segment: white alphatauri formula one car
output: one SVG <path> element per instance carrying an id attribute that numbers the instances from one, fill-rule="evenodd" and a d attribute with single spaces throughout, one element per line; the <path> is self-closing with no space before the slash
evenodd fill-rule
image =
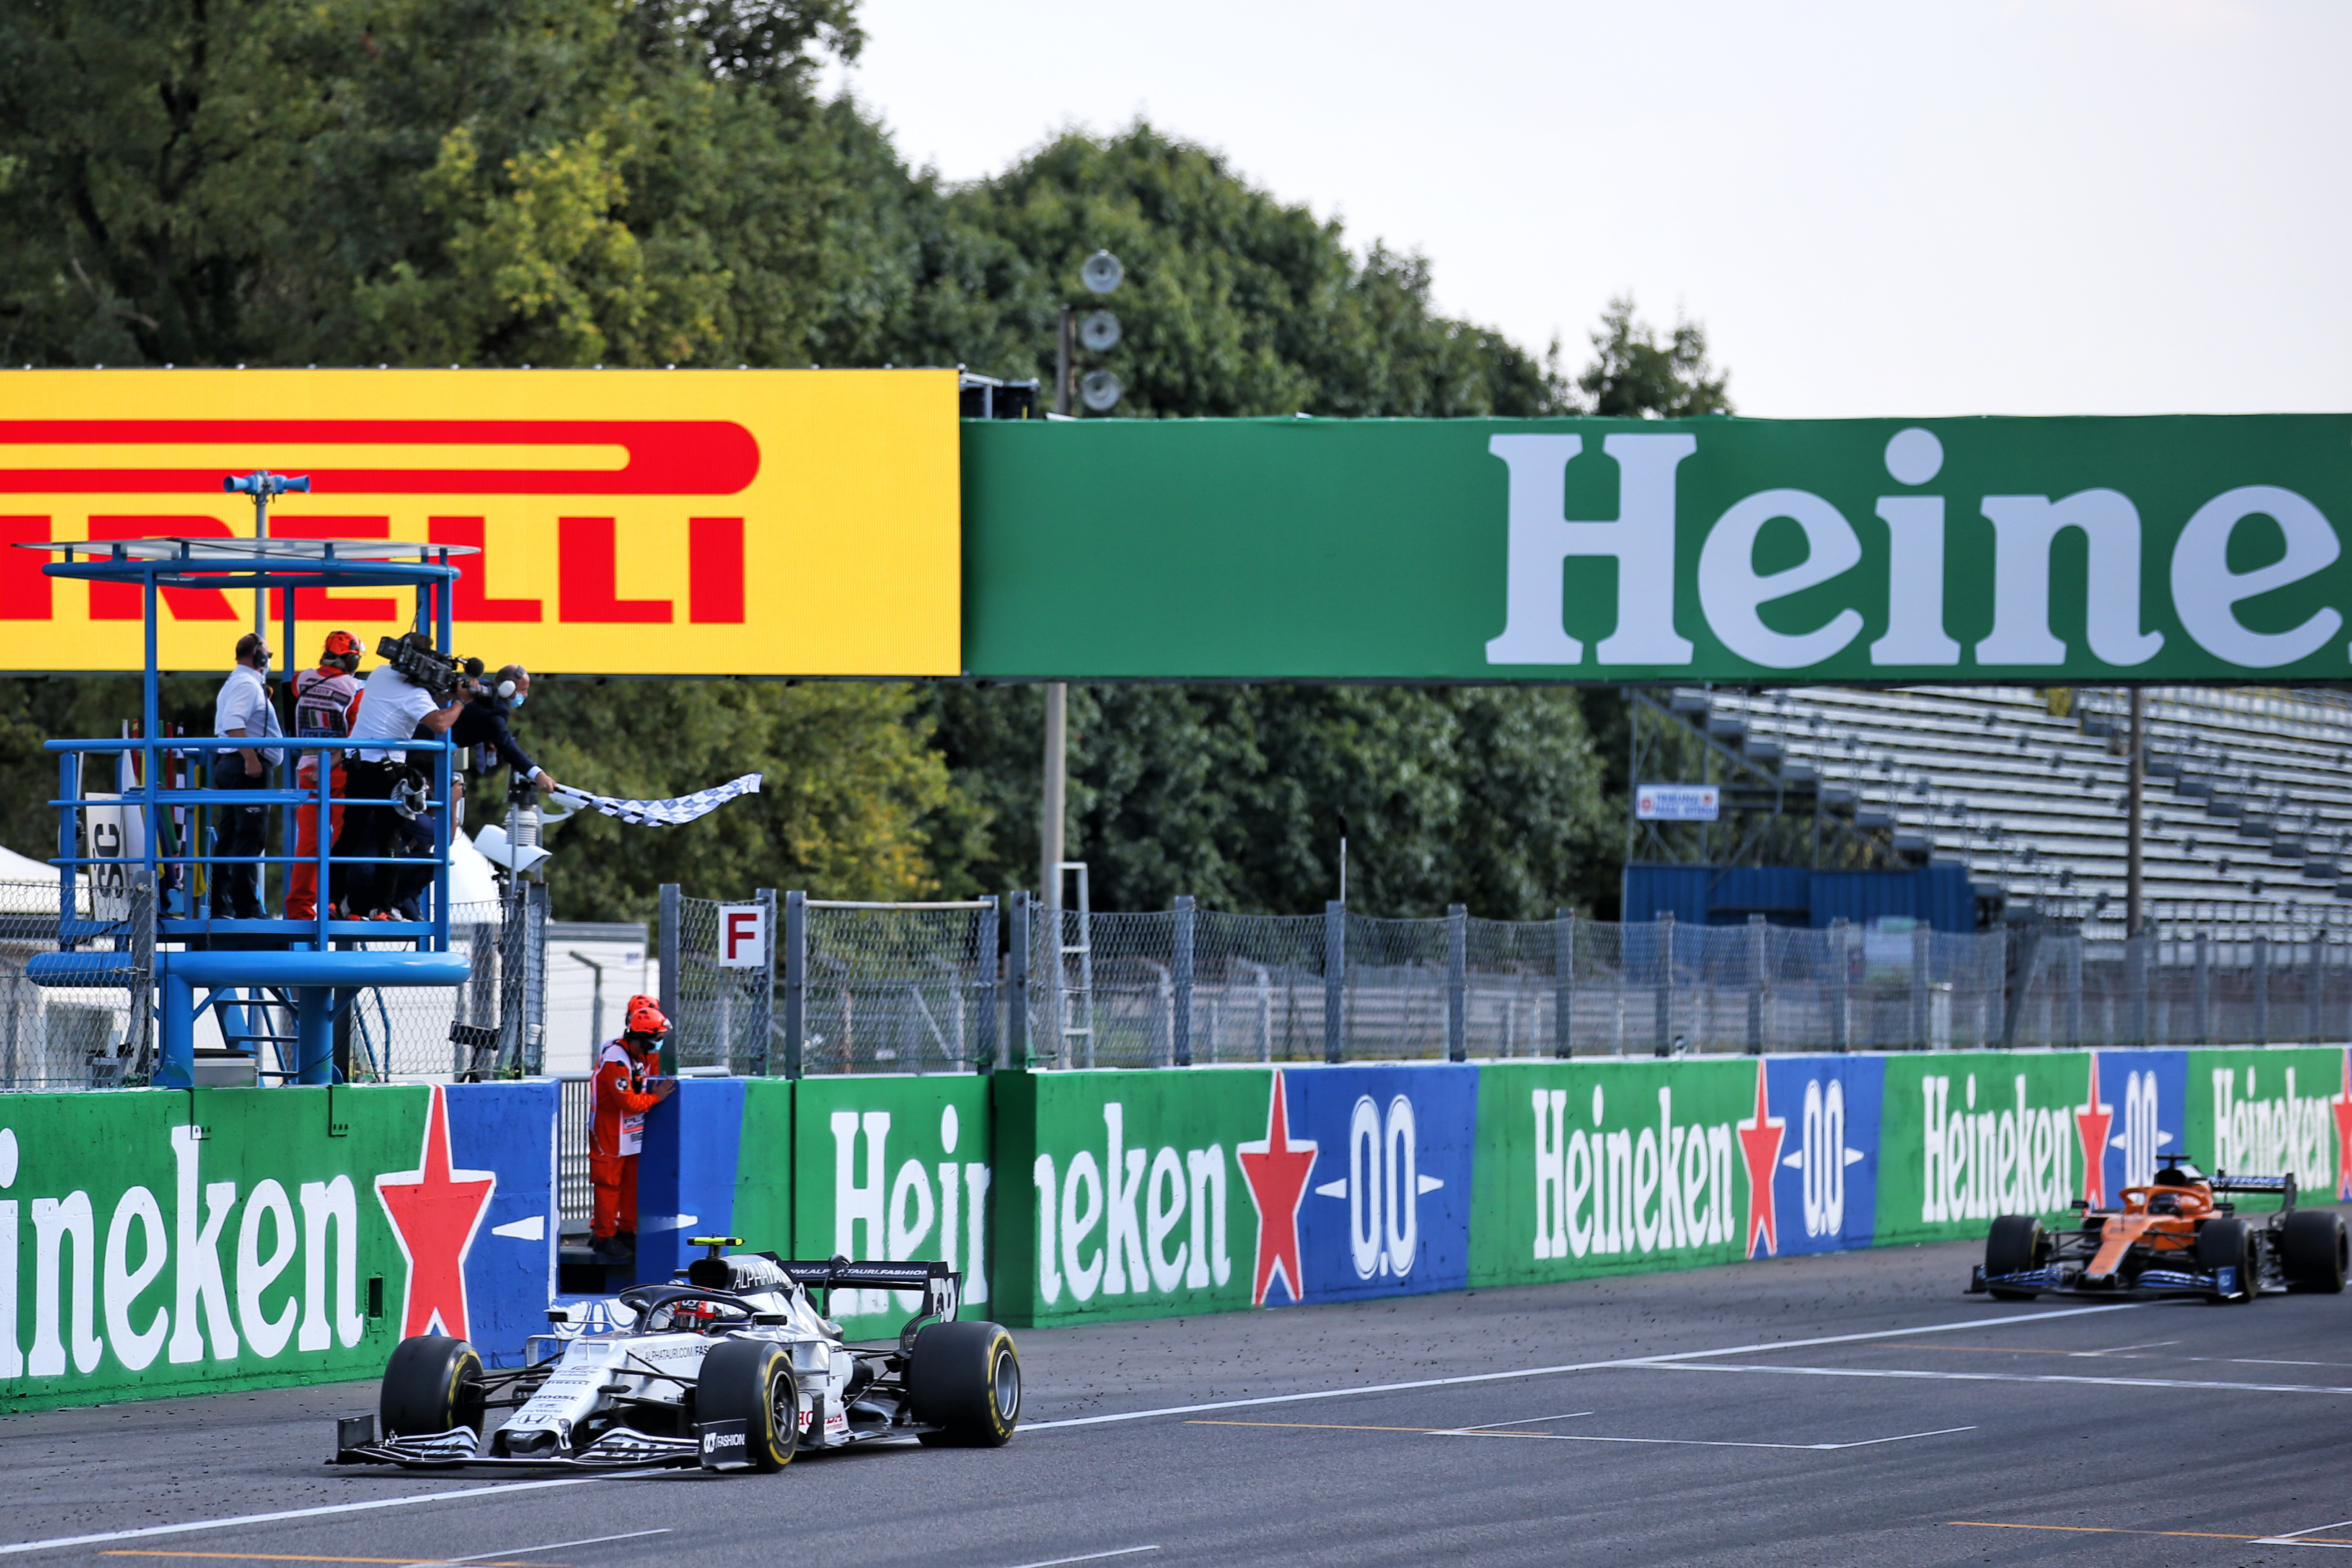
<path id="1" fill-rule="evenodd" d="M 1011 1438 L 1020 1415 L 1020 1364 L 1012 1336 L 993 1322 L 955 1321 L 961 1278 L 940 1262 L 782 1261 L 771 1254 L 722 1255 L 739 1237 L 694 1237 L 708 1251 L 671 1283 L 638 1285 L 620 1293 L 614 1306 L 620 1326 L 575 1328 L 572 1309 L 551 1309 L 555 1334 L 532 1337 L 524 1367 L 488 1370 L 469 1343 L 446 1336 L 411 1336 L 395 1348 L 383 1380 L 378 1415 L 338 1421 L 334 1463 L 437 1468 L 462 1465 L 601 1467 L 686 1466 L 774 1471 L 801 1452 L 910 1436 L 928 1445 L 998 1447 Z M 849 1347 L 827 1314 L 834 1289 L 921 1290 L 925 1300 L 891 1350 Z M 488 1426 L 490 1411 L 512 1410 L 502 1425 Z"/>

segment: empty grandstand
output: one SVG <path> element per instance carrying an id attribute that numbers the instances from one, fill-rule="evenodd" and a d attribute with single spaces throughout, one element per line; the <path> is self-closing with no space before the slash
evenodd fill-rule
<path id="1" fill-rule="evenodd" d="M 1986 919 L 2032 915 L 2079 924 L 2087 936 L 2121 936 L 2126 897 L 2126 691 L 1937 687 L 1885 689 L 1675 690 L 1643 701 L 1643 711 L 1681 727 L 1714 777 L 1745 785 L 1750 796 L 1780 788 L 1821 821 L 1828 863 L 1857 864 L 1853 846 L 1864 845 L 1883 864 L 1956 861 L 1966 867 Z M 2149 688 L 2143 872 L 2148 913 L 2162 931 L 2260 927 L 2352 936 L 2352 700 L 2335 691 Z"/>

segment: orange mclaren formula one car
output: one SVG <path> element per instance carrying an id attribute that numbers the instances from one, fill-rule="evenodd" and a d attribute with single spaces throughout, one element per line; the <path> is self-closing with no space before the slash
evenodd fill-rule
<path id="1" fill-rule="evenodd" d="M 2184 1157 L 2168 1156 L 2148 1185 L 2123 1188 L 2120 1208 L 2093 1210 L 2078 1199 L 2079 1225 L 2049 1231 L 2032 1215 L 2004 1215 L 1992 1222 L 1984 1263 L 1974 1270 L 1969 1291 L 2004 1300 L 2028 1300 L 2040 1295 L 2175 1294 L 2204 1297 L 2218 1302 L 2245 1302 L 2266 1291 L 2341 1292 L 2351 1259 L 2344 1219 L 2332 1209 L 2296 1209 L 2294 1176 L 2206 1176 Z M 2283 1206 L 2260 1222 L 2236 1217 L 2226 1194 L 2278 1194 Z"/>

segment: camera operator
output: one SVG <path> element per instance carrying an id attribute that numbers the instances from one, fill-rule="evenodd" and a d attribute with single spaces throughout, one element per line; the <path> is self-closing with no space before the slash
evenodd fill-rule
<path id="1" fill-rule="evenodd" d="M 221 819 L 215 853 L 224 859 L 213 867 L 212 908 L 215 919 L 259 919 L 265 912 L 258 895 L 258 865 L 228 863 L 229 858 L 259 856 L 266 847 L 268 808 L 259 805 L 231 805 L 219 808 Z M 236 643 L 236 664 L 215 698 L 215 734 L 224 737 L 259 738 L 283 735 L 266 682 L 271 652 L 259 634 L 247 633 Z M 268 785 L 269 770 L 284 759 L 280 748 L 248 746 L 215 753 L 212 786 L 223 790 L 261 789 Z"/>
<path id="2" fill-rule="evenodd" d="M 501 763 L 512 770 L 516 781 L 530 780 L 543 791 L 558 788 L 557 782 L 528 756 L 516 742 L 509 727 L 509 714 L 525 704 L 532 679 L 521 665 L 510 664 L 500 668 L 493 679 L 484 684 L 451 728 L 451 739 L 457 744 L 474 749 L 474 771 L 487 773 Z"/>
<path id="3" fill-rule="evenodd" d="M 425 775 L 405 752 L 362 746 L 347 767 L 346 799 L 351 803 L 331 850 L 335 858 L 377 858 L 392 855 L 394 846 L 413 841 L 414 823 L 401 816 L 390 804 L 396 785 Z M 454 690 L 447 703 L 437 706 L 433 694 L 389 662 L 369 673 L 350 738 L 355 742 L 397 741 L 448 731 L 467 705 L 463 689 Z M 400 868 L 387 865 L 355 865 L 337 872 L 339 900 L 352 918 L 389 918 L 401 889 Z M 428 650 L 431 645 L 423 633 L 411 633 L 404 641 Z"/>

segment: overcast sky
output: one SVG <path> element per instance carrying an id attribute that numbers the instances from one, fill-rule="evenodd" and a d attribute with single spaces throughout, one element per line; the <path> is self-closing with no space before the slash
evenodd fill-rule
<path id="1" fill-rule="evenodd" d="M 1376 237 L 1431 258 L 1440 306 L 1539 347 L 1558 334 L 1576 366 L 1608 297 L 1627 290 L 1663 325 L 1680 309 L 1705 324 L 1741 413 L 1779 416 L 2352 409 L 2350 5 L 2221 0 L 2042 0 L 2036 4 L 1706 4 L 1203 0 L 1160 4 L 863 0 L 869 47 L 842 79 L 890 125 L 906 157 L 961 181 L 997 171 L 1066 125 L 1111 131 L 1137 117 L 1225 153 L 1237 172 L 1283 199 L 1341 219 L 1359 251 Z"/>

